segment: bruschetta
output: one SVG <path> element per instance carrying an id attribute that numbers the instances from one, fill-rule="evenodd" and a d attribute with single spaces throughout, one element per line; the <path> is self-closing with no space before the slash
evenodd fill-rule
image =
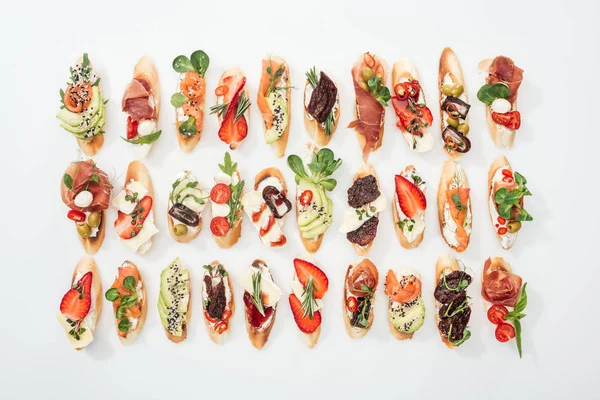
<path id="1" fill-rule="evenodd" d="M 126 246 L 130 250 L 139 254 L 144 254 L 152 247 L 152 237 L 159 232 L 154 222 L 154 193 L 151 179 L 145 166 L 141 161 L 132 161 L 129 165 L 126 175 L 122 191 L 112 200 L 112 204 L 118 211 L 118 216 L 114 223 L 114 226 L 121 240 Z"/>
<path id="2" fill-rule="evenodd" d="M 389 297 L 388 308 L 388 319 L 391 332 L 396 339 L 401 340 L 412 339 L 415 332 L 423 325 L 426 311 L 422 295 L 421 275 L 413 269 L 408 269 L 397 272 L 391 269 L 387 271 L 385 286 L 385 294 Z"/>
<path id="3" fill-rule="evenodd" d="M 425 94 L 419 81 L 419 77 L 416 67 L 412 61 L 406 58 L 402 58 L 394 63 L 392 73 L 392 81 L 393 91 L 392 104 L 398 120 L 396 125 L 402 133 L 411 150 L 415 152 L 426 152 L 431 150 L 433 146 L 433 137 L 429 132 L 433 119 L 432 113 L 426 104 Z"/>
<path id="4" fill-rule="evenodd" d="M 219 344 L 224 343 L 228 336 L 230 330 L 229 322 L 235 311 L 235 307 L 232 284 L 230 276 L 222 264 L 214 260 L 211 264 L 203 266 L 204 270 L 202 281 L 202 292 L 203 318 L 210 338 L 214 343 Z"/>
<path id="5" fill-rule="evenodd" d="M 80 259 L 74 271 L 70 282 L 69 289 L 62 298 L 60 305 L 60 311 L 57 315 L 57 319 L 66 333 L 70 343 L 74 349 L 81 350 L 92 342 L 94 338 L 94 332 L 102 310 L 102 286 L 98 268 L 93 258 L 88 256 Z"/>
<path id="6" fill-rule="evenodd" d="M 479 69 L 488 74 L 486 78 L 485 85 L 480 88 L 477 95 L 478 99 L 486 105 L 486 114 L 488 129 L 495 144 L 500 147 L 509 148 L 513 145 L 516 132 L 520 127 L 521 123 L 521 117 L 520 113 L 517 109 L 517 104 L 518 90 L 521 84 L 523 77 L 523 70 L 515 65 L 513 61 L 509 58 L 504 56 L 499 56 L 493 59 L 488 59 L 484 60 L 479 63 Z"/>
<path id="7" fill-rule="evenodd" d="M 147 311 L 147 304 L 146 287 L 141 274 L 136 265 L 130 261 L 124 261 L 122 265 L 118 268 L 118 273 L 112 285 L 105 293 L 105 298 L 112 303 L 115 316 L 115 325 L 118 336 L 122 344 L 131 344 L 140 333 L 145 323 Z"/>
<path id="8" fill-rule="evenodd" d="M 439 333 L 442 341 L 447 347 L 452 349 L 461 345 L 470 338 L 471 334 L 468 328 L 471 312 L 471 307 L 466 289 L 472 283 L 472 277 L 466 272 L 466 268 L 463 262 L 451 255 L 447 254 L 439 257 L 436 264 L 435 286 L 434 295 L 436 313 L 435 318 Z"/>
<path id="9" fill-rule="evenodd" d="M 263 119 L 264 136 L 267 143 L 271 145 L 277 157 L 279 158 L 283 157 L 288 141 L 291 106 L 291 92 L 290 73 L 288 65 L 283 58 L 274 55 L 262 60 L 262 70 L 257 99 L 257 103 Z"/>
<path id="10" fill-rule="evenodd" d="M 370 153 L 381 147 L 384 133 L 385 109 L 390 99 L 390 90 L 386 87 L 387 77 L 387 65 L 382 59 L 367 52 L 362 55 L 354 65 L 351 71 L 356 98 L 355 103 L 355 119 L 347 127 L 355 129 L 365 163 Z"/>
<path id="11" fill-rule="evenodd" d="M 246 327 L 250 340 L 253 346 L 258 349 L 263 348 L 269 338 L 275 319 L 278 303 L 282 293 L 279 287 L 275 284 L 270 270 L 266 263 L 262 260 L 256 259 L 241 279 L 240 283 L 244 290 L 243 299 L 244 303 Z"/>
<path id="12" fill-rule="evenodd" d="M 184 269 L 179 258 L 176 258 L 172 263 L 161 272 L 160 281 L 160 291 L 157 304 L 160 320 L 168 339 L 174 343 L 179 343 L 185 340 L 187 336 L 188 325 L 191 318 L 191 307 L 192 303 L 191 299 L 192 289 L 188 270 Z"/>
<path id="13" fill-rule="evenodd" d="M 176 91 L 171 97 L 170 102 L 175 108 L 175 124 L 178 143 L 182 151 L 188 153 L 192 151 L 200 140 L 203 129 L 205 100 L 206 100 L 206 86 L 205 75 L 208 69 L 210 62 L 209 56 L 203 50 L 195 50 L 189 58 L 184 55 L 177 56 L 173 61 L 172 66 L 174 71 L 180 73 Z"/>
<path id="14" fill-rule="evenodd" d="M 338 124 L 340 114 L 339 95 L 337 86 L 333 80 L 323 71 L 318 71 L 315 66 L 306 73 L 307 80 L 305 84 L 304 95 L 304 118 L 305 128 L 310 137 L 320 146 L 326 146 L 329 142 L 334 134 Z"/>
<path id="15" fill-rule="evenodd" d="M 368 259 L 363 259 L 358 265 L 349 265 L 344 280 L 344 293 L 343 297 L 344 313 L 344 321 L 347 332 L 351 338 L 360 338 L 366 335 L 372 325 L 374 318 L 374 314 L 375 296 L 378 284 L 378 271 L 375 265 Z"/>
<path id="16" fill-rule="evenodd" d="M 153 143 L 157 141 L 161 135 L 162 131 L 157 129 L 160 111 L 160 88 L 158 74 L 153 62 L 149 56 L 144 56 L 139 60 L 134 69 L 133 78 L 126 88 L 122 99 L 121 110 L 127 114 L 127 128 L 126 137 L 121 138 L 127 142 L 131 143 L 137 158 L 142 159 L 147 155 Z"/>
<path id="17" fill-rule="evenodd" d="M 201 230 L 203 219 L 202 214 L 210 196 L 204 192 L 195 176 L 189 171 L 183 171 L 172 184 L 172 189 L 169 195 L 168 210 L 167 218 L 169 230 L 174 240 L 181 243 L 186 243 L 197 237 Z"/>
<path id="18" fill-rule="evenodd" d="M 532 195 L 526 185 L 527 181 L 525 177 L 519 173 L 513 170 L 506 157 L 500 155 L 491 165 L 488 174 L 488 202 L 490 217 L 497 236 L 503 249 L 508 250 L 514 245 L 519 231 L 521 230 L 522 222 L 528 221 L 532 221 L 533 217 L 524 209 L 524 197 Z"/>
<path id="19" fill-rule="evenodd" d="M 414 166 L 408 165 L 402 172 L 394 176 L 395 190 L 392 213 L 395 231 L 400 243 L 403 248 L 410 249 L 418 247 L 423 240 L 425 229 L 425 214 L 427 203 L 425 195 L 426 191 L 426 183 Z"/>
<path id="20" fill-rule="evenodd" d="M 287 244 L 287 239 L 282 229 L 285 215 L 291 211 L 292 205 L 287 197 L 288 193 L 287 186 L 283 174 L 276 168 L 271 167 L 262 170 L 256 176 L 253 190 L 245 194 L 241 199 L 241 203 L 245 211 L 258 232 L 259 237 L 263 243 L 271 247 L 283 247 Z"/>
<path id="21" fill-rule="evenodd" d="M 294 273 L 292 281 L 292 292 L 289 296 L 289 302 L 296 324 L 300 330 L 303 341 L 307 347 L 312 348 L 317 342 L 320 334 L 322 321 L 321 312 L 323 305 L 323 298 L 328 289 L 328 279 L 325 273 L 312 262 L 304 259 L 295 258 L 293 262 L 294 266 Z"/>
<path id="22" fill-rule="evenodd" d="M 244 182 L 241 178 L 237 167 L 237 163 L 232 161 L 230 154 L 226 152 L 224 158 L 224 163 L 219 165 L 220 171 L 214 178 L 215 183 L 210 192 L 212 218 L 210 224 L 210 228 L 217 245 L 221 248 L 229 248 L 236 244 L 241 234 L 241 229 L 243 213 L 241 199 L 243 195 Z"/>
<path id="23" fill-rule="evenodd" d="M 61 197 L 64 204 L 68 207 L 67 218 L 74 221 L 79 239 L 86 253 L 95 254 L 102 245 L 105 236 L 106 226 L 106 211 L 108 207 L 113 186 L 110 182 L 106 173 L 99 169 L 92 159 L 71 162 L 64 174 L 61 183 Z"/>
<path id="24" fill-rule="evenodd" d="M 386 209 L 387 201 L 383 193 L 380 191 L 378 179 L 374 168 L 369 164 L 363 164 L 354 177 L 352 186 L 347 190 L 348 198 L 348 207 L 344 214 L 344 219 L 339 229 L 341 232 L 346 234 L 346 238 L 352 245 L 357 255 L 363 256 L 369 252 L 377 233 L 380 212 Z"/>
<path id="25" fill-rule="evenodd" d="M 237 149 L 241 143 L 247 136 L 249 123 L 250 109 L 251 104 L 249 98 L 249 94 L 245 76 L 240 68 L 235 67 L 228 70 L 223 73 L 215 90 L 216 100 L 216 105 L 210 108 L 210 112 L 217 115 L 219 126 L 218 136 L 224 143 L 228 144 L 231 150 Z"/>
<path id="26" fill-rule="evenodd" d="M 438 188 L 437 202 L 438 204 L 438 218 L 441 234 L 447 245 L 458 252 L 462 252 L 468 247 L 472 230 L 472 218 L 470 194 L 470 190 L 466 174 L 461 165 L 451 160 L 446 160 L 443 167 Z"/>
<path id="27" fill-rule="evenodd" d="M 308 142 L 299 155 L 290 155 L 287 160 L 288 165 L 295 174 L 296 190 L 296 213 L 298 228 L 303 245 L 309 253 L 314 253 L 320 248 L 324 234 L 332 223 L 333 217 L 333 201 L 327 196 L 326 191 L 333 191 L 338 182 L 330 176 L 342 165 L 342 159 L 335 159 L 334 152 L 327 148 L 319 149 Z"/>
<path id="28" fill-rule="evenodd" d="M 523 312 L 527 305 L 527 300 L 526 285 L 520 276 L 512 272 L 510 265 L 505 262 L 503 258 L 499 257 L 497 258 L 488 258 L 484 264 L 481 283 L 483 287 L 481 291 L 488 320 L 495 325 L 495 336 L 498 341 L 504 343 L 516 338 L 517 349 L 520 357 L 522 357 L 522 350 L 521 335 L 522 329 L 520 320 L 526 316 Z"/>
<path id="29" fill-rule="evenodd" d="M 104 99 L 101 88 L 100 78 L 89 59 L 88 54 L 84 53 L 70 69 L 70 75 L 66 89 L 60 89 L 60 98 L 61 102 L 60 111 L 56 116 L 61 122 L 60 126 L 76 138 L 80 149 L 88 156 L 94 156 L 104 144 L 104 127 L 106 120 L 106 104 L 108 100 Z"/>
<path id="30" fill-rule="evenodd" d="M 468 136 L 470 128 L 468 120 L 468 114 L 471 106 L 468 102 L 468 96 L 462 72 L 462 68 L 456 55 L 451 48 L 447 47 L 442 51 L 439 64 L 438 84 L 440 107 L 440 121 L 444 148 L 453 160 L 458 160 L 471 149 L 471 142 Z"/>

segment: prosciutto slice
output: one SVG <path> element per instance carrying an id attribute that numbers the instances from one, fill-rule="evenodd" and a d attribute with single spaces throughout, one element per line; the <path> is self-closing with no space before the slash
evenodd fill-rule
<path id="1" fill-rule="evenodd" d="M 354 79 L 354 85 L 356 97 L 356 109 L 358 119 L 351 122 L 347 127 L 354 128 L 357 132 L 365 137 L 366 144 L 363 150 L 363 157 L 369 154 L 371 150 L 375 148 L 376 144 L 380 138 L 380 132 L 381 124 L 384 114 L 384 108 L 375 98 L 370 92 L 364 89 Z"/>
<path id="2" fill-rule="evenodd" d="M 486 260 L 483 271 L 482 296 L 485 300 L 493 304 L 497 304 L 511 307 L 515 306 L 522 284 L 522 278 L 509 270 L 502 259 L 492 258 Z"/>
<path id="3" fill-rule="evenodd" d="M 519 88 L 523 78 L 523 70 L 515 65 L 513 61 L 509 58 L 504 56 L 497 56 L 492 62 L 489 68 L 489 75 L 487 79 L 487 84 L 493 84 L 501 82 L 506 83 L 510 89 L 510 95 L 507 100 L 513 103 L 516 99 Z"/>
<path id="4" fill-rule="evenodd" d="M 154 108 L 149 104 L 150 88 L 148 83 L 143 80 L 134 78 L 128 85 L 122 99 L 122 111 L 128 113 L 135 122 L 143 119 L 151 119 L 154 115 Z"/>
<path id="5" fill-rule="evenodd" d="M 378 283 L 378 271 L 374 264 L 369 259 L 364 259 L 361 263 L 356 266 L 348 276 L 347 283 L 348 290 L 355 296 L 364 296 L 369 295 L 367 291 L 363 290 L 363 284 L 374 291 L 377 287 Z"/>
<path id="6" fill-rule="evenodd" d="M 113 187 L 110 183 L 107 174 L 98 168 L 92 160 L 85 160 L 71 163 L 65 172 L 73 179 L 73 188 L 70 189 L 65 186 L 64 179 L 61 183 L 61 197 L 63 202 L 71 209 L 83 212 L 101 211 L 108 209 L 111 191 Z M 74 203 L 74 199 L 77 194 L 83 190 L 87 190 L 91 192 L 93 196 L 92 203 L 87 207 L 83 208 L 77 207 Z"/>

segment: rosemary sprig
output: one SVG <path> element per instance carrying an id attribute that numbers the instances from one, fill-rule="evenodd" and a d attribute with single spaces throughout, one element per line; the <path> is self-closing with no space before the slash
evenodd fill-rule
<path id="1" fill-rule="evenodd" d="M 313 89 L 315 89 L 318 85 L 319 80 L 316 73 L 316 67 L 313 66 L 306 74 L 307 80 Z"/>
<path id="2" fill-rule="evenodd" d="M 269 84 L 265 97 L 268 97 L 275 89 L 275 85 L 278 79 L 283 75 L 284 70 L 284 66 L 283 64 L 273 73 L 272 65 L 269 65 L 266 70 L 270 77 L 269 80 Z"/>
<path id="3" fill-rule="evenodd" d="M 252 299 L 254 304 L 256 308 L 263 316 L 265 315 L 264 306 L 262 299 L 262 291 L 260 287 L 262 271 L 258 271 L 258 272 L 252 275 L 253 288 Z"/>
<path id="4" fill-rule="evenodd" d="M 313 319 L 314 314 L 317 303 L 314 294 L 316 288 L 313 281 L 312 276 L 310 276 L 308 281 L 304 290 L 302 294 L 303 301 L 302 302 L 302 309 L 304 310 L 303 319 L 308 315 L 310 319 Z"/>
<path id="5" fill-rule="evenodd" d="M 234 121 L 236 121 L 247 111 L 251 104 L 249 100 L 246 96 L 244 92 L 241 92 L 239 99 L 237 103 L 236 112 Z"/>
<path id="6" fill-rule="evenodd" d="M 334 127 L 335 127 L 334 111 L 333 108 L 327 117 L 324 122 L 324 127 L 325 135 L 327 136 L 331 135 Z"/>
<path id="7" fill-rule="evenodd" d="M 216 113 L 218 117 L 223 117 L 228 107 L 229 103 L 224 103 L 222 104 L 218 104 L 211 107 L 210 108 L 210 114 L 214 114 Z"/>

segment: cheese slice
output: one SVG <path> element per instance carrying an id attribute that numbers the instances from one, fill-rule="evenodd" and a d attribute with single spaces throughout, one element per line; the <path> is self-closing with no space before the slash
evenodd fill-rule
<path id="1" fill-rule="evenodd" d="M 343 221 L 341 227 L 339 228 L 340 232 L 345 233 L 354 231 L 360 227 L 374 215 L 386 209 L 387 203 L 385 196 L 381 193 L 379 197 L 372 202 L 364 205 L 357 209 L 349 207 L 345 212 Z"/>
<path id="2" fill-rule="evenodd" d="M 67 319 L 60 311 L 57 315 L 57 319 L 65 331 L 70 342 L 73 348 L 82 348 L 90 344 L 93 340 L 93 334 L 91 330 L 85 325 L 85 321 L 81 323 L 80 327 L 85 328 L 85 332 L 82 333 L 79 340 L 76 339 L 68 333 L 73 329 L 69 323 L 68 324 Z"/>
<path id="3" fill-rule="evenodd" d="M 296 297 L 300 300 L 301 303 L 304 303 L 305 297 L 304 295 L 303 297 L 304 289 L 304 288 L 302 284 L 298 279 L 296 274 L 294 274 L 294 278 L 292 282 L 292 291 Z M 315 299 L 316 305 L 314 309 L 315 312 L 323 308 L 323 301 L 320 299 Z"/>
<path id="4" fill-rule="evenodd" d="M 261 282 L 260 286 L 263 296 L 263 303 L 266 308 L 274 305 L 279 301 L 282 293 L 279 287 L 277 287 L 267 272 L 261 274 Z M 240 280 L 240 283 L 244 290 L 252 294 L 254 293 L 253 281 L 252 280 L 253 275 L 261 271 L 255 267 L 251 266 Z"/>
<path id="5" fill-rule="evenodd" d="M 151 237 L 159 232 L 156 226 L 153 221 L 148 217 L 143 224 L 142 228 L 138 234 L 130 239 L 120 239 L 131 251 L 137 252 L 143 244 L 149 241 Z"/>
<path id="6" fill-rule="evenodd" d="M 120 211 L 126 214 L 131 214 L 136 206 L 138 202 L 134 203 L 129 201 L 125 199 L 129 191 L 131 193 L 136 193 L 138 194 L 137 198 L 139 202 L 148 192 L 144 185 L 137 181 L 131 180 L 126 186 L 127 190 L 123 190 L 111 201 L 112 205 Z"/>

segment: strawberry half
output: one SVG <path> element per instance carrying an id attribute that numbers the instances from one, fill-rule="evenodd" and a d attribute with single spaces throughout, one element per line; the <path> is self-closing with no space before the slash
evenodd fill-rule
<path id="1" fill-rule="evenodd" d="M 246 311 L 247 319 L 250 325 L 255 328 L 259 328 L 263 326 L 269 319 L 274 311 L 273 307 L 265 307 L 264 312 L 264 316 L 260 313 L 254 304 L 252 296 L 248 291 L 244 291 L 243 300 L 246 307 Z"/>
<path id="2" fill-rule="evenodd" d="M 153 199 L 149 196 L 145 196 L 137 205 L 131 214 L 125 214 L 119 211 L 117 219 L 115 221 L 114 225 L 120 237 L 125 240 L 135 237 L 140 231 L 146 218 L 152 209 Z"/>
<path id="3" fill-rule="evenodd" d="M 312 319 L 307 315 L 304 318 L 303 316 L 305 312 L 302 308 L 301 301 L 293 293 L 289 295 L 289 301 L 291 309 L 293 313 L 294 319 L 296 323 L 300 330 L 304 333 L 310 334 L 316 331 L 321 324 L 321 315 L 319 310 L 315 312 Z"/>
<path id="4" fill-rule="evenodd" d="M 322 299 L 328 289 L 328 278 L 322 270 L 308 261 L 296 258 L 293 262 L 296 274 L 301 284 L 302 284 L 305 288 L 311 276 L 315 287 L 314 295 L 316 299 Z"/>
<path id="5" fill-rule="evenodd" d="M 402 176 L 400 175 L 395 175 L 395 180 L 396 192 L 401 210 L 408 218 L 412 218 L 425 210 L 427 205 L 424 193 L 414 184 Z"/>
<path id="6" fill-rule="evenodd" d="M 235 121 L 235 117 L 237 110 L 237 106 L 240 97 L 245 85 L 246 78 L 244 77 L 239 85 L 238 89 L 229 104 L 226 111 L 220 128 L 218 132 L 218 135 L 221 140 L 227 144 L 232 144 L 239 143 L 247 136 L 248 128 L 246 119 L 244 115 L 241 115 L 239 119 Z"/>
<path id="7" fill-rule="evenodd" d="M 92 272 L 87 272 L 77 283 L 74 287 L 69 290 L 62 298 L 60 306 L 60 312 L 66 317 L 74 321 L 82 320 L 88 313 L 91 307 L 91 294 Z"/>

